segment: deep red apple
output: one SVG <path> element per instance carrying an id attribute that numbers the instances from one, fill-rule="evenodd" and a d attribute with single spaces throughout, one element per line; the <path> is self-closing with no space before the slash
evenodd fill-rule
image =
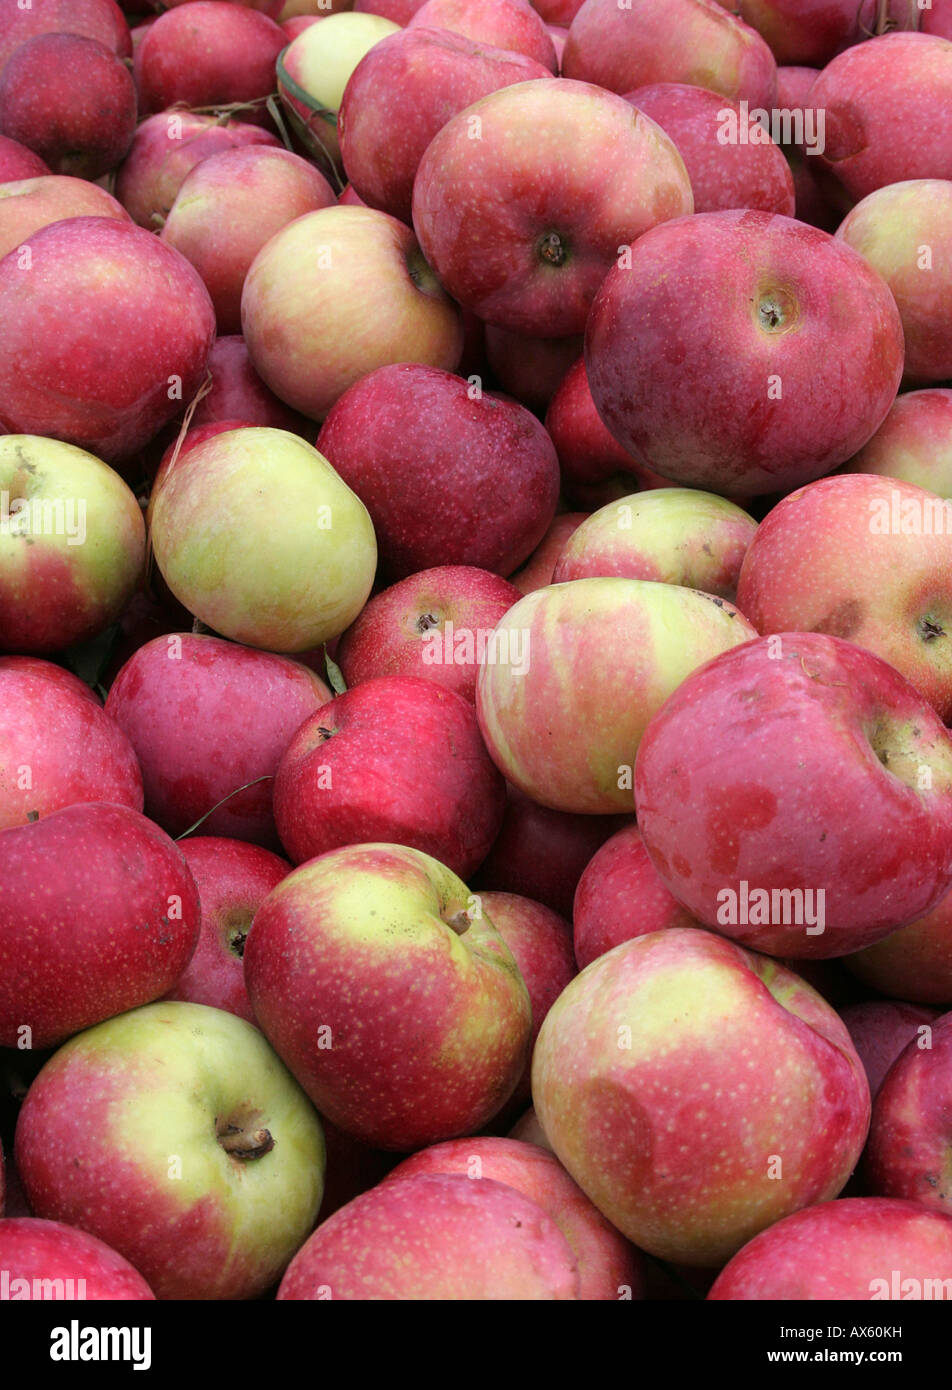
<path id="1" fill-rule="evenodd" d="M 194 428 L 208 424 L 240 420 L 247 425 L 285 430 L 310 438 L 314 431 L 313 423 L 289 408 L 273 394 L 253 369 L 243 337 L 239 334 L 216 337 L 206 365 L 212 380 L 211 390 L 200 401 L 191 420 Z"/>
<path id="2" fill-rule="evenodd" d="M 261 12 L 221 0 L 193 0 L 187 5 L 160 15 L 138 46 L 135 55 L 135 75 L 142 115 L 162 111 L 178 103 L 193 107 L 210 107 L 261 100 L 276 90 L 275 61 L 289 40 L 280 26 Z"/>
<path id="3" fill-rule="evenodd" d="M 51 173 L 44 161 L 25 146 L 0 134 L 0 180 L 6 182 L 22 179 L 38 178 Z"/>
<path id="4" fill-rule="evenodd" d="M 938 1010 L 888 999 L 846 1005 L 838 1011 L 846 1025 L 869 1080 L 871 1096 L 874 1100 L 893 1064 L 909 1044 L 927 1039 L 931 1043 L 932 1031 L 930 1025 L 940 1016 Z"/>
<path id="5" fill-rule="evenodd" d="M 535 60 L 553 73 L 559 71 L 554 47 L 541 18 L 527 0 L 428 0 L 408 20 L 408 28 L 423 27 L 457 32 L 479 43 L 520 53 Z"/>
<path id="6" fill-rule="evenodd" d="M 511 332 L 497 325 L 487 324 L 484 329 L 487 364 L 503 391 L 540 416 L 544 414 L 567 372 L 581 355 L 584 340 L 581 334 L 557 338 L 539 338 Z"/>
<path id="7" fill-rule="evenodd" d="M 15 4 L 5 3 L 0 11 L 0 70 L 15 49 L 37 35 L 52 33 L 64 33 L 78 35 L 97 41 L 120 57 L 131 57 L 132 46 L 128 24 L 115 0 L 29 0 L 29 4 L 22 4 L 17 0 Z"/>

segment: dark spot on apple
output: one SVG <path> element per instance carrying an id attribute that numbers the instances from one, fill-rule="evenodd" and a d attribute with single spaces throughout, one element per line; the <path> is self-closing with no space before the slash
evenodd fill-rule
<path id="1" fill-rule="evenodd" d="M 917 626 L 920 637 L 927 643 L 935 641 L 936 639 L 945 635 L 945 631 L 941 625 L 934 619 L 925 614 L 919 621 Z"/>
<path id="2" fill-rule="evenodd" d="M 865 610 L 864 604 L 857 600 L 846 600 L 835 608 L 813 627 L 814 631 L 848 640 L 861 624 Z"/>

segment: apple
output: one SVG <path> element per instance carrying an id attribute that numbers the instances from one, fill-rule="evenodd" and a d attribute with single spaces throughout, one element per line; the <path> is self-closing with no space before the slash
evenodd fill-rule
<path id="1" fill-rule="evenodd" d="M 952 1013 L 944 1013 L 935 1023 L 920 1026 L 890 1069 L 874 1101 L 869 1139 L 864 1157 L 864 1179 L 872 1195 L 910 1200 L 935 1213 L 947 1213 L 952 1199 L 952 1175 L 949 1168 L 949 1115 L 952 1104 Z"/>
<path id="2" fill-rule="evenodd" d="M 715 1282 L 707 1298 L 716 1301 L 802 1301 L 910 1299 L 948 1299 L 952 1281 L 952 1217 L 934 1214 L 909 1201 L 854 1197 L 812 1206 L 783 1219 L 756 1237 L 727 1264 Z"/>
<path id="3" fill-rule="evenodd" d="M 0 134 L 0 178 L 4 183 L 21 179 L 33 179 L 51 174 L 51 172 L 43 160 L 31 150 L 18 142 Z"/>
<path id="4" fill-rule="evenodd" d="M 370 13 L 387 18 L 399 25 L 406 25 L 415 13 L 427 0 L 354 0 L 353 7 L 354 11 L 360 13 Z"/>
<path id="5" fill-rule="evenodd" d="M 535 550 L 523 566 L 511 576 L 511 584 L 523 595 L 551 584 L 555 565 L 572 534 L 590 514 L 583 512 L 564 512 L 557 515 Z"/>
<path id="6" fill-rule="evenodd" d="M 405 1152 L 480 1129 L 503 1106 L 517 1084 L 527 1055 L 531 1023 L 529 995 L 510 951 L 464 883 L 438 861 L 410 847 L 387 844 L 359 844 L 334 850 L 297 868 L 273 890 L 257 912 L 245 946 L 245 976 L 250 1002 L 262 1029 L 319 1109 L 331 1122 L 366 1145 Z"/>
<path id="7" fill-rule="evenodd" d="M 858 10 L 870 9 L 870 0 L 809 0 L 805 5 L 804 0 L 718 0 L 728 9 L 758 31 L 769 45 L 778 63 L 789 64 L 806 64 L 823 67 L 847 44 L 857 38 Z"/>
<path id="8" fill-rule="evenodd" d="M 533 1144 L 507 1138 L 477 1137 L 445 1142 L 420 1151 L 399 1163 L 386 1177 L 384 1186 L 426 1174 L 458 1174 L 477 1184 L 485 1180 L 510 1186 L 537 1204 L 557 1224 L 577 1257 L 580 1278 L 578 1298 L 587 1301 L 608 1301 L 623 1298 L 638 1299 L 642 1294 L 645 1279 L 639 1256 L 574 1183 L 549 1150 Z"/>
<path id="9" fill-rule="evenodd" d="M 952 379 L 952 177 L 944 180 L 911 180 L 881 188 L 868 195 L 849 213 L 835 235 L 858 252 L 883 276 L 898 305 L 905 338 L 905 378 L 923 384 Z"/>
<path id="10" fill-rule="evenodd" d="M 274 781 L 274 807 L 277 829 L 288 856 L 297 864 L 347 845 L 383 841 L 409 846 L 439 860 L 452 873 L 467 879 L 485 857 L 501 825 L 505 803 L 504 781 L 485 750 L 472 704 L 454 692 L 417 677 L 397 675 L 370 679 L 332 700 L 302 723 L 283 753 Z"/>
<path id="11" fill-rule="evenodd" d="M 663 930 L 698 926 L 697 922 L 668 890 L 651 861 L 637 826 L 632 824 L 623 827 L 602 844 L 589 861 L 579 879 L 573 902 L 573 942 L 575 956 L 580 970 L 602 955 L 628 940 Z"/>
<path id="12" fill-rule="evenodd" d="M 907 392 L 898 396 L 879 429 L 846 467 L 851 471 L 893 478 L 925 489 L 944 498 L 952 498 L 952 389 L 933 388 Z"/>
<path id="13" fill-rule="evenodd" d="M 221 433 L 183 455 L 166 475 L 154 499 L 150 537 L 157 564 L 173 595 L 215 632 L 233 641 L 286 653 L 303 652 L 340 634 L 359 614 L 372 586 L 377 555 L 373 526 L 367 509 L 320 453 L 295 434 L 271 428 L 241 428 Z"/>
<path id="14" fill-rule="evenodd" d="M 534 1108 L 530 1107 L 510 1131 L 507 1137 L 531 1144 L 552 1153 L 552 1149 L 538 1121 Z"/>
<path id="15" fill-rule="evenodd" d="M 139 125 L 128 154 L 117 173 L 115 195 L 136 223 L 151 230 L 162 225 L 186 176 L 201 160 L 226 150 L 251 145 L 281 147 L 277 136 L 253 124 L 175 109 L 148 117 Z"/>
<path id="16" fill-rule="evenodd" d="M 639 827 L 650 856 L 670 892 L 701 922 L 751 948 L 789 957 L 828 958 L 859 950 L 932 910 L 952 883 L 952 738 L 928 703 L 890 664 L 849 642 L 820 633 L 786 633 L 764 637 L 716 658 L 687 678 L 648 727 L 638 751 L 635 770 L 635 801 Z"/>
<path id="17" fill-rule="evenodd" d="M 243 963 L 244 944 L 255 913 L 270 891 L 290 872 L 290 865 L 278 856 L 258 846 L 238 840 L 203 836 L 181 840 L 181 851 L 196 883 L 200 902 L 201 931 L 191 960 L 166 998 L 208 1005 L 234 1014 L 248 1022 L 255 1023 L 244 982 Z"/>
<path id="18" fill-rule="evenodd" d="M 17 48 L 0 71 L 0 132 L 37 152 L 54 174 L 73 175 L 94 180 L 114 169 L 127 154 L 136 129 L 136 90 L 125 63 L 99 42 L 73 34 L 49 33 L 32 38 Z"/>
<path id="19" fill-rule="evenodd" d="M 143 1275 L 159 1299 L 250 1299 L 267 1292 L 311 1231 L 322 1196 L 324 1145 L 319 1118 L 257 1029 L 230 1013 L 197 1004 L 165 1000 L 112 1019 L 73 1038 L 52 1056 L 31 1086 L 18 1118 L 15 1152 L 24 1187 L 38 1216 L 77 1226 L 111 1245 Z"/>
<path id="20" fill-rule="evenodd" d="M 532 1091 L 537 1115 L 560 1162 L 612 1224 L 642 1249 L 660 1259 L 717 1269 L 751 1238 L 799 1208 L 835 1197 L 845 1184 L 862 1150 L 871 1114 L 868 1083 L 844 1024 L 820 995 L 785 966 L 696 928 L 675 928 L 630 940 L 595 960 L 569 985 L 546 1016 L 533 1056 Z"/>
<path id="21" fill-rule="evenodd" d="M 448 121 L 431 141 L 420 162 L 413 188 L 413 223 L 424 254 L 451 295 L 487 322 L 529 336 L 558 337 L 581 333 L 598 285 L 625 248 L 653 226 L 693 212 L 692 192 L 684 164 L 672 141 L 650 118 L 632 119 L 631 108 L 622 98 L 587 83 L 552 78 L 522 83 L 489 94 Z"/>
<path id="22" fill-rule="evenodd" d="M 903 336 L 898 310 L 885 282 L 856 252 L 827 234 L 786 217 L 741 210 L 697 215 L 652 229 L 631 248 L 630 269 L 617 266 L 606 275 L 594 302 L 586 330 L 585 365 L 596 409 L 618 442 L 651 468 L 681 484 L 742 497 L 788 490 L 828 472 L 857 452 L 881 424 L 895 398 L 902 374 Z"/>
<path id="23" fill-rule="evenodd" d="M 573 1300 L 580 1298 L 581 1278 L 577 1256 L 557 1223 L 534 1200 L 508 1184 L 487 1178 L 477 1183 L 458 1173 L 424 1173 L 398 1181 L 386 1182 L 361 1195 L 323 1222 L 293 1259 L 278 1290 L 278 1300 L 394 1301 Z"/>
<path id="24" fill-rule="evenodd" d="M 882 999 L 848 1005 L 839 1010 L 866 1072 L 874 1101 L 894 1062 L 910 1043 L 916 1042 L 921 1045 L 932 1037 L 931 1024 L 940 1016 L 938 1010 L 889 999 Z"/>
<path id="25" fill-rule="evenodd" d="M 818 159 L 826 144 L 826 111 L 817 111 L 810 97 L 810 92 L 821 70 L 806 66 L 780 66 L 778 70 L 778 87 L 777 106 L 781 147 L 790 165 L 794 181 L 797 219 L 834 234 L 853 202 L 836 178 Z"/>
<path id="26" fill-rule="evenodd" d="M 548 67 L 530 57 L 468 38 L 445 28 L 410 28 L 389 35 L 374 45 L 358 63 L 344 90 L 337 123 L 342 162 L 353 189 L 367 205 L 378 208 L 410 223 L 413 179 L 426 146 L 448 119 L 478 99 L 505 85 L 550 75 Z"/>
<path id="27" fill-rule="evenodd" d="M 919 19 L 923 33 L 935 35 L 948 39 L 952 39 L 952 9 L 948 4 L 948 0 L 931 0 L 931 5 L 924 8 L 919 5 L 919 0 L 915 2 L 920 10 Z"/>
<path id="28" fill-rule="evenodd" d="M 532 553 L 553 519 L 559 496 L 559 466 L 552 442 L 540 422 L 518 403 L 505 400 L 442 369 L 406 363 L 380 368 L 357 381 L 332 407 L 318 437 L 317 446 L 345 481 L 363 499 L 375 524 L 383 578 L 396 581 L 430 568 L 448 565 L 476 566 L 507 577 Z"/>
<path id="29" fill-rule="evenodd" d="M 459 33 L 478 43 L 520 53 L 543 65 L 554 75 L 558 69 L 554 45 L 538 12 L 525 0 L 428 0 L 408 20 L 408 28 L 422 27 Z"/>
<path id="30" fill-rule="evenodd" d="M 519 590 L 496 574 L 473 566 L 442 566 L 418 572 L 373 596 L 340 640 L 335 657 L 350 687 L 383 676 L 412 676 L 424 678 L 474 703 L 481 642 L 485 649 L 497 623 L 520 596 Z"/>
<path id="31" fill-rule="evenodd" d="M 448 370 L 456 368 L 463 347 L 459 312 L 425 261 L 414 233 L 396 219 L 374 209 L 338 205 L 307 214 L 276 233 L 258 254 L 247 273 L 241 303 L 242 329 L 253 365 L 269 387 L 290 406 L 319 421 L 351 385 L 381 366 L 399 362 L 417 362 Z"/>
<path id="32" fill-rule="evenodd" d="M 29 0 L 29 4 L 20 4 L 19 0 L 14 4 L 5 3 L 0 14 L 0 71 L 17 48 L 38 35 L 53 33 L 73 34 L 97 41 L 119 57 L 131 57 L 132 45 L 129 30 L 125 17 L 114 0 Z"/>
<path id="33" fill-rule="evenodd" d="M 361 1194 L 376 1186 L 386 1175 L 398 1160 L 398 1155 L 365 1145 L 349 1136 L 322 1117 L 327 1156 L 324 1192 L 320 1210 L 321 1222 L 325 1222 L 332 1214 Z"/>
<path id="34" fill-rule="evenodd" d="M 810 92 L 810 105 L 825 111 L 826 141 L 822 160 L 855 201 L 878 189 L 904 180 L 952 180 L 952 146 L 935 114 L 947 108 L 952 98 L 952 42 L 931 34 L 901 32 L 869 38 L 835 57 L 823 70 Z"/>
<path id="35" fill-rule="evenodd" d="M 179 103 L 193 107 L 211 107 L 262 101 L 276 89 L 275 62 L 287 43 L 287 36 L 275 21 L 256 10 L 220 0 L 194 0 L 186 6 L 159 15 L 135 51 L 135 77 L 142 116 L 162 111 Z"/>
<path id="36" fill-rule="evenodd" d="M 692 588 L 733 601 L 743 559 L 757 531 L 757 522 L 739 507 L 719 496 L 691 489 L 668 488 L 631 495 L 598 510 L 572 532 L 555 565 L 552 582 L 556 584 L 582 578 L 616 576 L 667 583 Z"/>
<path id="37" fill-rule="evenodd" d="M 584 0 L 532 0 L 533 6 L 548 25 L 568 27 L 581 7 Z"/>
<path id="38" fill-rule="evenodd" d="M 148 815 L 172 834 L 180 835 L 204 815 L 202 834 L 254 841 L 268 848 L 278 847 L 272 812 L 272 781 L 282 755 L 301 722 L 332 699 L 329 688 L 308 668 L 281 656 L 248 648 L 212 636 L 185 632 L 159 636 L 141 646 L 117 674 L 106 699 L 106 711 L 131 742 L 142 769 Z"/>
<path id="39" fill-rule="evenodd" d="M 0 606 L 4 615 L 0 631 L 0 649 L 20 654 L 54 652 L 96 636 L 120 615 L 139 584 L 145 564 L 145 530 L 139 505 L 126 483 L 100 459 L 72 445 L 33 434 L 12 433 L 0 436 Z M 8 323 L 0 342 L 0 361 L 13 344 L 23 343 L 25 325 Z M 21 360 L 8 360 L 10 372 L 19 374 L 23 369 Z M 49 344 L 53 353 L 63 349 L 60 342 Z M 99 362 L 106 352 L 100 347 Z"/>
<path id="40" fill-rule="evenodd" d="M 567 372 L 575 363 L 582 352 L 584 339 L 581 334 L 560 338 L 539 338 L 511 332 L 494 324 L 486 324 L 484 334 L 487 364 L 503 391 L 540 416 L 544 414 Z"/>
<path id="41" fill-rule="evenodd" d="M 54 436 L 111 462 L 129 458 L 173 418 L 194 395 L 202 379 L 214 334 L 214 311 L 205 287 L 186 259 L 141 228 L 106 217 L 76 217 L 41 228 L 0 262 L 0 317 L 6 326 L 0 342 L 0 426 L 12 433 Z"/>
<path id="42" fill-rule="evenodd" d="M 127 1260 L 103 1242 L 86 1232 L 60 1222 L 31 1218 L 8 1218 L 0 1221 L 0 1300 L 154 1300 L 154 1295 L 146 1282 Z"/>
<path id="43" fill-rule="evenodd" d="M 587 0 L 571 23 L 562 61 L 563 76 L 595 83 L 619 94 L 656 82 L 681 82 L 709 88 L 733 100 L 747 100 L 752 108 L 771 108 L 776 94 L 776 64 L 768 46 L 756 31 L 711 0 L 668 0 L 660 7 L 651 0 L 629 0 L 622 6 L 615 0 Z"/>
<path id="44" fill-rule="evenodd" d="M 151 529 L 155 503 L 159 492 L 173 466 L 177 469 L 190 452 L 207 441 L 229 431 L 256 427 L 253 421 L 242 419 L 223 419 L 195 425 L 193 415 L 193 423 L 180 439 L 181 430 L 177 431 L 172 441 L 164 451 L 155 470 L 145 516 L 147 527 Z M 161 575 L 153 573 L 151 577 L 154 585 L 164 596 L 172 597 L 168 592 Z M 183 625 L 179 623 L 168 631 L 180 631 Z M 180 612 L 185 616 L 189 611 L 179 603 Z M 173 596 L 172 602 L 177 603 Z"/>
<path id="45" fill-rule="evenodd" d="M 851 473 L 816 481 L 782 499 L 762 522 L 744 558 L 737 590 L 737 603 L 761 634 L 817 631 L 845 639 L 880 656 L 904 675 L 945 721 L 952 719 L 952 571 L 949 558 L 949 537 L 952 532 L 952 505 L 926 490 L 891 478 Z"/>
<path id="46" fill-rule="evenodd" d="M 216 336 L 209 355 L 207 367 L 212 382 L 210 391 L 199 402 L 192 419 L 193 427 L 230 420 L 242 420 L 247 424 L 284 430 L 310 438 L 313 433 L 313 423 L 288 407 L 266 386 L 252 366 L 244 339 L 240 334 Z"/>
<path id="47" fill-rule="evenodd" d="M 947 894 L 930 912 L 878 942 L 844 959 L 844 963 L 855 976 L 872 987 L 901 1000 L 952 1007 L 952 894 Z"/>
<path id="48" fill-rule="evenodd" d="M 103 801 L 126 806 L 140 813 L 143 808 L 142 776 L 132 746 L 117 724 L 104 711 L 92 691 L 72 673 L 53 663 L 25 656 L 1 656 L 0 661 L 0 831 L 81 802 Z"/>
<path id="49" fill-rule="evenodd" d="M 47 1048 L 91 1025 L 161 997 L 181 975 L 194 950 L 199 932 L 199 901 L 195 884 L 178 848 L 164 832 L 138 812 L 114 803 L 71 804 L 33 823 L 0 831 L 3 868 L 0 896 L 0 1046 Z"/>
<path id="50" fill-rule="evenodd" d="M 36 177 L 27 177 L 0 184 L 0 258 L 22 245 L 32 234 L 51 223 L 74 217 L 91 216 L 113 218 L 121 222 L 130 222 L 127 212 L 106 190 L 84 179 L 65 176 L 43 175 Z"/>
<path id="51" fill-rule="evenodd" d="M 529 593 L 510 609 L 497 626 L 491 661 L 488 653 L 477 684 L 477 714 L 489 752 L 507 779 L 541 804 L 563 811 L 603 814 L 628 811 L 632 804 L 632 766 L 644 729 L 667 698 L 695 668 L 724 651 L 757 636 L 745 617 L 718 598 L 680 586 L 614 577 L 576 580 Z"/>
<path id="52" fill-rule="evenodd" d="M 555 810 L 539 804 L 510 784 L 507 788 L 507 803 L 502 825 L 493 846 L 474 879 L 476 891 L 490 890 L 515 893 L 546 905 L 564 918 L 571 918 L 574 893 L 582 873 L 595 851 L 620 828 L 632 820 L 632 816 L 574 814 Z"/>

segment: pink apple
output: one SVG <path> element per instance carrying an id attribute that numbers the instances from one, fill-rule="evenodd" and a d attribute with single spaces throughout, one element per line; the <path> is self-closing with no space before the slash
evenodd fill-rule
<path id="1" fill-rule="evenodd" d="M 51 223 L 74 217 L 95 216 L 111 218 L 123 222 L 130 220 L 126 211 L 106 190 L 84 179 L 62 176 L 46 175 L 33 178 L 24 178 L 0 184 L 0 258 L 22 245 L 32 234 Z"/>
<path id="2" fill-rule="evenodd" d="M 553 74 L 559 70 L 553 44 L 539 15 L 527 0 L 428 0 L 409 19 L 408 26 L 456 32 L 481 44 L 518 52 L 543 65 Z"/>
<path id="3" fill-rule="evenodd" d="M 420 9 L 427 0 L 354 0 L 353 8 L 356 13 L 371 13 L 387 18 L 400 25 L 406 25 L 416 11 Z"/>
<path id="4" fill-rule="evenodd" d="M 0 1221 L 0 1299 L 57 1300 L 154 1300 L 154 1295 L 146 1282 L 127 1260 L 93 1235 L 64 1223 L 33 1218 L 11 1218 Z"/>
<path id="5" fill-rule="evenodd" d="M 567 512 L 558 514 L 535 550 L 521 569 L 511 576 L 511 584 L 523 595 L 551 584 L 555 565 L 570 537 L 589 514 L 584 512 Z"/>
<path id="6" fill-rule="evenodd" d="M 481 645 L 485 651 L 497 622 L 520 597 L 518 589 L 492 572 L 472 566 L 443 566 L 415 573 L 370 599 L 353 625 L 342 635 L 335 657 L 350 687 L 376 677 L 401 675 L 423 677 L 474 703 Z"/>
<path id="7" fill-rule="evenodd" d="M 573 930 L 574 950 L 579 969 L 585 969 L 591 962 L 625 941 L 672 928 L 698 926 L 697 922 L 669 891 L 651 862 L 637 826 L 631 824 L 620 829 L 596 851 L 580 877 L 573 902 Z"/>
<path id="8" fill-rule="evenodd" d="M 653 469 L 681 484 L 741 496 L 785 490 L 816 478 L 851 457 L 878 428 L 895 398 L 902 372 L 903 336 L 897 307 L 884 281 L 858 254 L 825 233 L 785 217 L 750 211 L 698 214 L 653 229 L 632 246 L 629 267 L 610 270 L 596 297 L 586 331 L 585 363 L 596 409 L 620 444 Z"/>
<path id="9" fill-rule="evenodd" d="M 193 0 L 190 4 L 160 15 L 137 48 L 135 56 L 135 75 L 142 115 L 162 111 L 179 103 L 194 107 L 210 107 L 257 101 L 266 97 L 276 89 L 275 62 L 287 43 L 287 36 L 274 20 L 255 10 L 221 0 Z"/>
<path id="10" fill-rule="evenodd" d="M 4 183 L 21 179 L 34 179 L 52 173 L 44 161 L 25 146 L 0 133 L 0 178 Z"/>
<path id="11" fill-rule="evenodd" d="M 799 1208 L 835 1197 L 847 1181 L 863 1148 L 870 1114 L 869 1086 L 844 1024 L 819 994 L 785 967 L 706 932 L 685 927 L 631 939 L 592 963 L 565 990 L 544 1021 L 533 1058 L 532 1086 L 535 1109 L 556 1154 L 576 1182 L 617 1229 L 650 1255 L 690 1265 L 718 1268 L 756 1234 Z"/>
<path id="12" fill-rule="evenodd" d="M 933 388 L 899 394 L 879 429 L 847 465 L 850 471 L 893 478 L 923 488 L 944 498 L 952 498 L 952 389 Z"/>
<path id="13" fill-rule="evenodd" d="M 861 949 L 930 911 L 949 889 L 952 872 L 952 738 L 922 696 L 886 661 L 838 638 L 816 633 L 786 633 L 761 638 L 715 659 L 685 680 L 645 731 L 635 765 L 635 801 L 639 827 L 651 859 L 668 888 L 699 921 L 751 948 L 789 957 L 828 958 Z"/>
<path id="14" fill-rule="evenodd" d="M 949 558 L 952 506 L 931 493 L 893 478 L 851 473 L 817 481 L 787 496 L 771 511 L 756 533 L 743 561 L 736 601 L 760 633 L 817 631 L 843 638 L 882 657 L 906 677 L 944 720 L 952 719 L 952 569 Z"/>
<path id="15" fill-rule="evenodd" d="M 89 688 L 73 674 L 49 662 L 23 656 L 0 657 L 0 829 L 6 829 L 80 802 L 105 801 L 143 811 L 142 777 L 132 746 Z"/>
<path id="16" fill-rule="evenodd" d="M 406 846 L 370 843 L 337 849 L 297 868 L 273 890 L 256 914 L 245 948 L 245 975 L 250 1001 L 261 1028 L 324 1116 L 363 1143 L 404 1152 L 480 1129 L 502 1107 L 517 1083 L 527 1055 L 531 1021 L 529 994 L 508 948 L 461 879 L 431 857 Z"/>
<path id="17" fill-rule="evenodd" d="M 846 1025 L 869 1080 L 871 1095 L 874 1100 L 893 1064 L 909 1044 L 932 1040 L 931 1024 L 940 1016 L 937 1010 L 889 999 L 883 999 L 849 1005 L 839 1010 L 841 1018 Z"/>
<path id="18" fill-rule="evenodd" d="M 871 946 L 845 958 L 844 963 L 855 976 L 872 987 L 901 1000 L 952 1007 L 952 894 L 947 894 L 930 912 Z"/>
<path id="19" fill-rule="evenodd" d="M 47 1048 L 91 1025 L 161 997 L 182 974 L 194 950 L 199 931 L 199 901 L 194 881 L 178 848 L 158 826 L 127 806 L 92 803 L 70 805 L 30 824 L 0 831 L 4 871 L 0 888 L 0 1042 L 5 1047 Z"/>
<path id="20" fill-rule="evenodd" d="M 423 252 L 451 295 L 488 322 L 530 336 L 559 337 L 581 333 L 598 285 L 627 245 L 657 224 L 694 211 L 689 179 L 672 140 L 649 118 L 634 119 L 625 100 L 588 83 L 545 78 L 495 91 L 452 118 L 434 137 L 419 164 L 413 191 L 413 221 Z"/>
<path id="21" fill-rule="evenodd" d="M 272 779 L 285 748 L 301 722 L 331 699 L 331 692 L 310 670 L 284 657 L 247 648 L 211 636 L 182 633 L 157 638 L 139 648 L 115 678 L 105 708 L 132 743 L 142 768 L 148 814 L 177 836 L 211 810 L 201 827 L 203 835 L 220 835 L 278 847 L 272 814 Z"/>
<path id="22" fill-rule="evenodd" d="M 455 874 L 466 879 L 483 861 L 501 825 L 505 802 L 504 782 L 485 750 L 471 703 L 452 691 L 413 676 L 388 676 L 370 679 L 331 700 L 300 726 L 284 751 L 274 779 L 274 808 L 278 833 L 289 856 L 296 864 L 345 846 L 380 840 L 407 845 L 437 859 Z"/>
<path id="23" fill-rule="evenodd" d="M 551 441 L 541 424 L 522 405 L 495 397 L 445 370 L 407 363 L 378 369 L 352 385 L 331 410 L 317 439 L 319 450 L 368 507 L 377 535 L 383 576 L 397 580 L 426 569 L 446 565 L 471 565 L 507 576 L 524 561 L 540 541 L 555 514 L 559 488 L 558 462 Z"/>

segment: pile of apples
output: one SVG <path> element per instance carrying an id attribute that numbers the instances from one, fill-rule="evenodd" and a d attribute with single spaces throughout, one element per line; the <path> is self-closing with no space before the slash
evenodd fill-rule
<path id="1" fill-rule="evenodd" d="M 154 0 L 0 0 L 0 1137 L 1 1296 L 159 1299 L 952 1299 L 952 0 Z"/>

